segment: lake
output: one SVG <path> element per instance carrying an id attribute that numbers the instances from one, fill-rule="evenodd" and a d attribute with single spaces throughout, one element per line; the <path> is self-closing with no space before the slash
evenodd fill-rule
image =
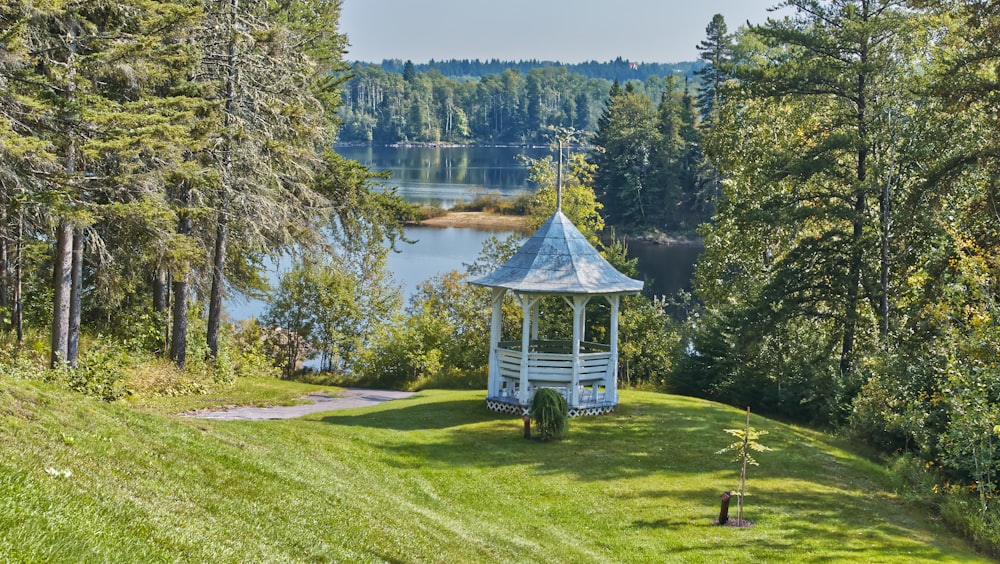
<path id="1" fill-rule="evenodd" d="M 386 184 L 395 188 L 409 202 L 434 205 L 447 209 L 453 206 L 457 200 L 471 201 L 479 191 L 496 191 L 507 197 L 514 197 L 533 189 L 528 180 L 528 170 L 518 158 L 520 154 L 533 158 L 542 158 L 554 153 L 548 148 L 498 147 L 429 147 L 337 146 L 337 153 L 379 171 L 391 171 L 392 175 Z"/>
<path id="2" fill-rule="evenodd" d="M 521 154 L 540 159 L 552 152 L 543 148 L 486 147 L 336 147 L 337 153 L 378 170 L 390 170 L 393 176 L 386 182 L 408 201 L 450 207 L 458 200 L 471 201 L 479 191 L 494 191 L 512 197 L 533 189 L 527 179 L 527 169 L 516 157 Z M 412 295 L 419 283 L 435 275 L 454 270 L 465 272 L 465 264 L 473 262 L 480 252 L 484 242 L 492 236 L 506 237 L 509 233 L 463 228 L 444 228 L 412 226 L 406 228 L 406 235 L 414 244 L 400 243 L 399 252 L 390 254 L 387 264 L 396 282 L 402 286 L 406 300 Z M 638 259 L 639 277 L 648 282 L 644 293 L 651 295 L 672 295 L 682 289 L 690 289 L 695 262 L 701 251 L 701 247 L 652 244 L 642 241 L 628 241 L 629 256 Z M 266 304 L 258 301 L 230 300 L 226 306 L 234 320 L 261 315 Z M 276 266 L 269 276 L 275 282 L 279 275 Z"/>

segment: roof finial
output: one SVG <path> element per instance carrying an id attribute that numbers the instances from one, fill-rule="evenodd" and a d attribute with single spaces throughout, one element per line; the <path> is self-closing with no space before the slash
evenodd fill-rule
<path id="1" fill-rule="evenodd" d="M 562 189 L 562 172 L 563 158 L 562 141 L 561 137 L 558 141 L 558 147 L 559 153 L 557 173 L 557 194 L 556 211 L 561 213 Z"/>

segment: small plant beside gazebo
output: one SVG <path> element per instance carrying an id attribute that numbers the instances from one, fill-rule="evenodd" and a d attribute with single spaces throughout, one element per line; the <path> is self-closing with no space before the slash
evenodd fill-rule
<path id="1" fill-rule="evenodd" d="M 566 399 L 553 388 L 541 388 L 533 396 L 529 411 L 530 418 L 534 420 L 537 433 L 537 439 L 544 442 L 563 438 L 568 430 L 569 411 Z"/>

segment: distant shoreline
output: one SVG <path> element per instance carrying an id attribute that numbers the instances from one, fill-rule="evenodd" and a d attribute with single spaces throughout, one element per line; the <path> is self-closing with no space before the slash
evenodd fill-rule
<path id="1" fill-rule="evenodd" d="M 434 227 L 446 227 L 469 228 L 490 231 L 524 231 L 527 226 L 526 218 L 522 216 L 491 214 L 487 212 L 447 212 L 443 215 L 425 219 L 412 223 L 411 225 Z"/>
<path id="2" fill-rule="evenodd" d="M 412 222 L 407 225 L 426 227 L 449 228 L 467 228 L 485 231 L 509 232 L 516 231 L 524 233 L 527 228 L 527 219 L 523 216 L 495 214 L 481 211 L 465 211 L 457 212 L 447 211 L 442 215 Z M 658 245 L 704 247 L 704 240 L 699 236 L 695 236 L 679 233 L 667 233 L 655 231 L 629 234 L 625 234 L 627 240 L 636 241 Z M 612 231 L 605 231 L 605 236 Z"/>
<path id="3" fill-rule="evenodd" d="M 504 148 L 531 149 L 554 149 L 550 144 L 501 143 L 479 142 L 460 143 L 448 142 L 422 142 L 418 141 L 390 143 L 374 143 L 358 141 L 339 141 L 333 145 L 334 149 L 339 147 L 350 148 L 366 147 L 401 148 Z M 591 146 L 584 144 L 571 144 L 563 147 L 568 150 L 589 150 Z"/>

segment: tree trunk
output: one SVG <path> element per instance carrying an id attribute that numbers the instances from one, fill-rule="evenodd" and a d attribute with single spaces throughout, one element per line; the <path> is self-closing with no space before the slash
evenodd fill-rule
<path id="1" fill-rule="evenodd" d="M 207 342 L 210 357 L 215 358 L 218 354 L 218 339 L 221 320 L 223 287 L 225 283 L 224 270 L 226 251 L 228 228 L 225 218 L 225 211 L 220 213 L 220 218 L 217 230 L 215 246 L 215 254 L 213 262 L 213 271 L 207 332 Z"/>
<path id="2" fill-rule="evenodd" d="M 174 298 L 173 296 L 172 326 L 169 357 L 175 363 L 178 368 L 183 369 L 185 365 L 186 355 L 187 314 L 188 304 L 188 274 L 186 273 L 172 283 Z"/>
<path id="3" fill-rule="evenodd" d="M 57 228 L 55 256 L 53 271 L 53 281 L 54 287 L 51 344 L 51 366 L 55 367 L 67 361 L 68 357 L 68 346 L 72 272 L 73 227 L 69 219 L 62 217 Z M 71 105 L 75 100 L 75 56 L 77 48 L 78 25 L 74 19 L 68 23 L 71 38 L 66 63 L 68 69 L 66 87 L 66 101 Z M 76 147 L 72 132 L 67 130 L 66 135 L 68 139 L 64 164 L 66 176 L 72 178 L 76 173 Z"/>
<path id="4" fill-rule="evenodd" d="M 12 284 L 10 252 L 10 238 L 7 232 L 8 227 L 6 209 L 0 210 L 0 239 L 0 309 L 7 309 L 10 305 L 10 288 Z"/>
<path id="5" fill-rule="evenodd" d="M 169 275 L 166 269 L 160 267 L 154 274 L 152 284 L 153 288 L 153 306 L 158 325 L 162 323 L 163 339 L 161 342 L 164 346 L 163 350 L 168 350 L 170 343 L 170 335 L 169 326 L 166 322 L 166 313 L 169 307 Z"/>
<path id="6" fill-rule="evenodd" d="M 726 491 L 721 494 L 721 502 L 720 511 L 717 524 L 720 525 L 726 525 L 729 519 L 728 516 L 729 507 L 731 499 L 731 492 Z"/>
<path id="7" fill-rule="evenodd" d="M 186 357 L 187 319 L 190 273 L 185 269 L 182 273 L 178 274 L 172 285 L 173 289 L 172 326 L 170 334 L 169 358 L 174 361 L 178 368 L 183 369 L 185 365 Z M 190 217 L 186 211 L 182 211 L 178 223 L 178 235 L 189 236 L 191 232 L 193 223 Z M 190 189 L 184 184 L 181 200 L 185 206 L 191 205 L 191 196 Z"/>
<path id="8" fill-rule="evenodd" d="M 858 317 L 858 299 L 862 261 L 861 242 L 863 230 L 863 221 L 860 216 L 864 213 L 864 195 L 858 195 L 855 207 L 855 212 L 858 217 L 853 221 L 852 248 L 848 274 L 848 284 L 845 305 L 845 317 L 840 364 L 841 377 L 846 378 L 852 369 L 853 348 Z"/>
<path id="9" fill-rule="evenodd" d="M 841 378 L 845 380 L 852 370 L 853 350 L 858 317 L 859 288 L 861 284 L 861 272 L 863 264 L 862 245 L 866 208 L 866 188 L 868 148 L 863 144 L 857 153 L 856 170 L 857 190 L 854 211 L 847 293 L 845 305 L 845 320 L 840 363 Z M 867 132 L 866 75 L 860 73 L 856 88 L 858 135 L 862 144 L 868 142 Z M 867 48 L 862 46 L 860 56 L 862 63 L 867 61 Z"/>
<path id="10" fill-rule="evenodd" d="M 209 313 L 206 339 L 210 357 L 215 358 L 218 354 L 218 340 L 222 309 L 222 298 L 225 282 L 225 265 L 228 230 L 229 194 L 233 187 L 232 152 L 233 140 L 228 135 L 232 128 L 233 116 L 236 109 L 236 32 L 238 5 L 238 0 L 231 0 L 230 29 L 227 57 L 227 74 L 225 88 L 224 127 L 227 135 L 222 156 L 223 177 L 222 182 L 222 202 L 219 209 L 209 307 Z"/>
<path id="11" fill-rule="evenodd" d="M 883 343 L 887 348 L 889 340 L 890 318 L 890 264 L 889 249 L 892 230 L 892 210 L 891 203 L 893 178 L 895 173 L 896 157 L 895 151 L 896 149 L 895 134 L 893 134 L 893 143 L 888 174 L 884 182 L 880 201 L 881 231 L 881 316 L 881 327 Z"/>
<path id="12" fill-rule="evenodd" d="M 70 309 L 73 227 L 67 219 L 61 219 L 58 225 L 57 230 L 53 280 L 54 288 L 51 343 L 51 366 L 55 367 L 65 362 L 68 357 L 68 341 Z"/>
<path id="13" fill-rule="evenodd" d="M 154 273 L 153 284 L 153 307 L 155 312 L 161 313 L 167 310 L 169 297 L 168 284 L 168 280 L 169 276 L 166 270 L 161 268 Z"/>
<path id="14" fill-rule="evenodd" d="M 71 286 L 66 360 L 71 367 L 76 367 L 79 350 L 79 340 L 82 298 L 82 269 L 84 236 L 82 229 L 76 228 L 73 232 L 73 238 L 71 264 Z"/>
<path id="15" fill-rule="evenodd" d="M 17 341 L 19 345 L 23 342 L 23 311 L 22 288 L 23 267 L 22 263 L 23 259 L 23 214 L 19 208 L 18 215 L 17 236 L 15 248 L 15 271 L 14 294 L 13 322 L 17 337 Z"/>

